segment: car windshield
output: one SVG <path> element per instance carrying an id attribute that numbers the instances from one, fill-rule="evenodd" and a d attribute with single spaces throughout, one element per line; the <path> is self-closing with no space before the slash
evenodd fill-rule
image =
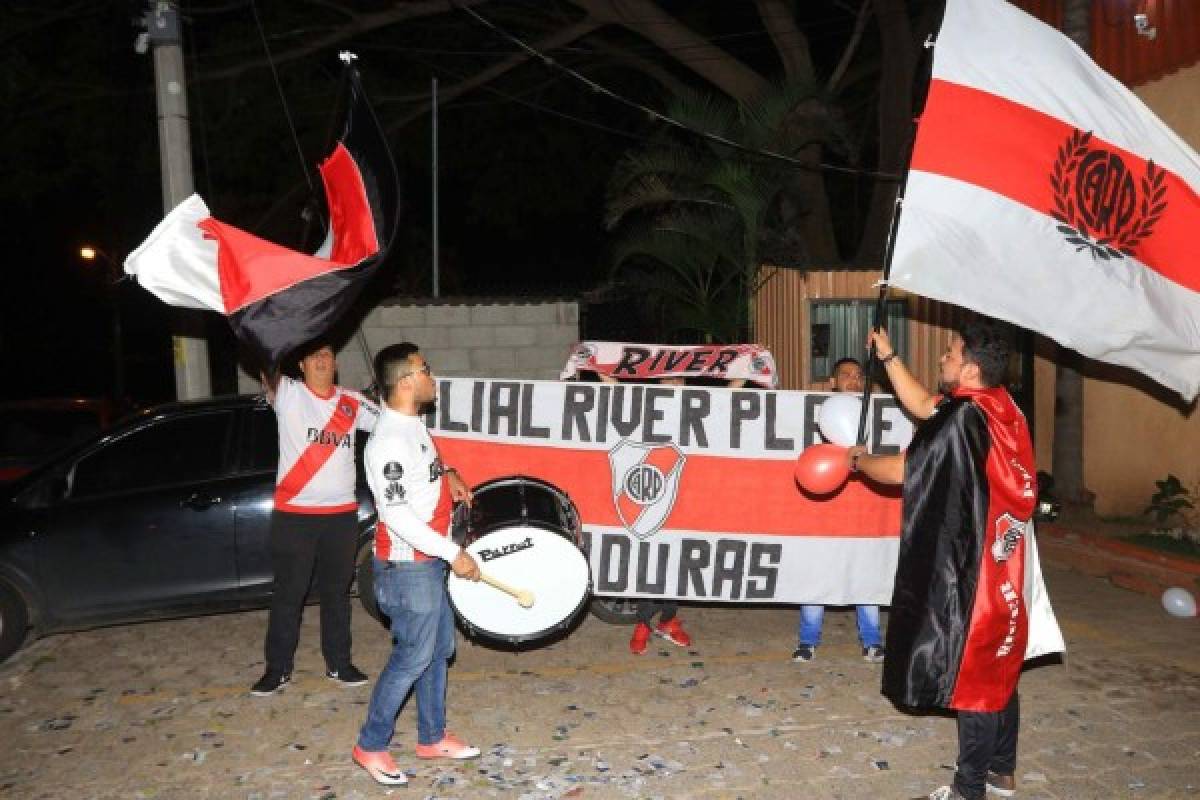
<path id="1" fill-rule="evenodd" d="M 95 435 L 101 428 L 100 419 L 94 411 L 83 409 L 8 409 L 0 413 L 0 459 L 17 460 L 28 463 L 39 463 L 63 449 L 80 443 Z"/>

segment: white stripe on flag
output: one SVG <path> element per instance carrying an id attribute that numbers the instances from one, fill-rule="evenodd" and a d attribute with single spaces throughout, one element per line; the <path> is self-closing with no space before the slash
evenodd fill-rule
<path id="1" fill-rule="evenodd" d="M 226 312 L 220 289 L 219 273 L 217 269 L 218 247 L 216 242 L 206 239 L 197 223 L 211 216 L 202 198 L 193 194 L 173 209 L 156 227 L 143 243 L 125 259 L 125 272 L 136 278 L 139 284 L 166 303 L 173 306 Z"/>
<path id="2" fill-rule="evenodd" d="M 893 266 L 892 284 L 936 300 L 953 303 L 1050 335 L 1058 342 L 1085 355 L 1139 370 L 1190 399 L 1200 390 L 1200 294 L 1182 288 L 1132 259 L 1097 261 L 1062 244 L 1054 219 L 992 192 L 959 181 L 915 171 L 909 176 Z"/>
<path id="3" fill-rule="evenodd" d="M 663 528 L 646 543 L 633 543 L 626 561 L 610 543 L 615 540 L 628 541 L 628 534 L 623 528 L 588 524 L 592 537 L 590 557 L 595 595 L 775 603 L 847 605 L 856 604 L 889 605 L 892 600 L 900 537 L 795 536 L 775 537 Z M 717 581 L 718 563 L 680 565 L 684 550 L 703 542 L 710 552 L 719 553 L 718 544 L 740 541 L 750 544 L 766 542 L 778 546 L 778 562 L 771 558 L 771 567 L 775 570 L 774 589 L 768 596 L 751 596 L 750 589 L 765 590 L 768 579 L 765 572 L 748 566 L 746 575 L 730 581 L 729 565 L 736 560 L 736 551 L 726 550 L 720 567 L 725 579 Z M 658 554 L 667 551 L 666 586 L 656 593 L 637 590 L 638 575 L 655 582 L 660 569 Z M 614 590 L 607 587 L 625 577 L 624 588 Z"/>

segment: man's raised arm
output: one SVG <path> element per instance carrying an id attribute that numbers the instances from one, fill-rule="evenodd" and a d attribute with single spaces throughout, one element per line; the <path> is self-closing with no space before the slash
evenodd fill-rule
<path id="1" fill-rule="evenodd" d="M 868 337 L 868 348 L 874 343 L 877 358 L 884 368 L 899 400 L 907 412 L 917 419 L 925 420 L 933 414 L 939 397 L 928 391 L 911 373 L 901 361 L 884 328 L 872 330 Z"/>

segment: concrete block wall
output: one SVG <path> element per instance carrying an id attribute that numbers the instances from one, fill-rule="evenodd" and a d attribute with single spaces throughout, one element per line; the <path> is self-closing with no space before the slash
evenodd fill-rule
<path id="1" fill-rule="evenodd" d="M 579 340 L 579 305 L 576 301 L 472 298 L 449 298 L 440 300 L 427 299 L 393 300 L 377 307 L 366 316 L 361 327 L 372 356 L 387 345 L 409 340 L 419 345 L 437 376 L 457 376 L 557 380 L 571 346 Z M 366 387 L 372 380 L 357 334 L 338 351 L 339 384 L 353 388 Z M 240 391 L 255 392 L 259 390 L 258 380 L 242 372 L 239 377 Z"/>

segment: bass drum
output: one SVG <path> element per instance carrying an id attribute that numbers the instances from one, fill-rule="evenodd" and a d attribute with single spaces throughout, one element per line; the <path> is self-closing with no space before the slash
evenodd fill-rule
<path id="1" fill-rule="evenodd" d="M 515 476 L 492 480 L 476 487 L 471 508 L 462 503 L 454 513 L 451 533 L 454 540 L 472 554 L 483 573 L 513 588 L 533 594 L 533 603 L 526 609 L 515 598 L 486 583 L 460 579 L 451 572 L 447 582 L 451 605 L 469 633 L 516 644 L 542 639 L 564 630 L 584 607 L 590 595 L 591 579 L 589 564 L 585 556 L 579 514 L 569 497 L 551 484 L 533 477 Z"/>

